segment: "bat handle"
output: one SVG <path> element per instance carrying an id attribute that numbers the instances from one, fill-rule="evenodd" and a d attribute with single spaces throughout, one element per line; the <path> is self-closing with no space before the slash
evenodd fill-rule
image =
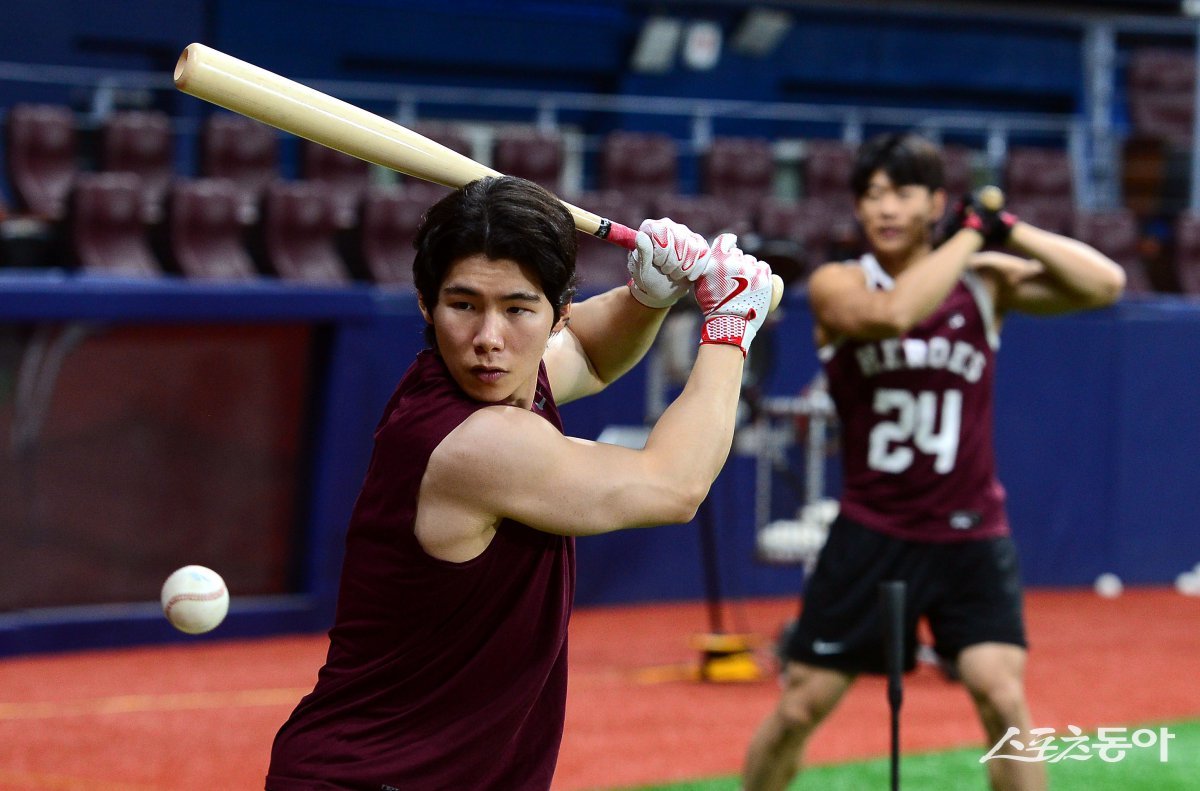
<path id="1" fill-rule="evenodd" d="M 602 219 L 599 227 L 594 235 L 604 240 L 630 251 L 635 251 L 637 231 L 626 226 L 606 219 Z"/>

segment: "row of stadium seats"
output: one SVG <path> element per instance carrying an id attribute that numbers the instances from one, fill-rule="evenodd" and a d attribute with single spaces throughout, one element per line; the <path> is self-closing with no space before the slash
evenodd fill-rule
<path id="1" fill-rule="evenodd" d="M 231 113 L 214 113 L 205 120 L 200 136 L 199 178 L 176 174 L 171 118 L 155 110 L 111 113 L 99 131 L 98 173 L 81 170 L 76 117 L 66 106 L 17 105 L 6 114 L 4 160 L 19 212 L 53 225 L 57 239 L 48 249 L 82 266 L 137 271 L 173 271 L 193 277 L 258 273 L 325 282 L 359 279 L 380 283 L 407 282 L 411 238 L 422 211 L 441 193 L 415 181 L 391 188 L 374 185 L 366 162 L 302 140 L 297 182 L 281 180 L 279 134 L 262 124 Z M 671 216 L 707 236 L 727 230 L 792 241 L 807 264 L 856 253 L 858 242 L 847 188 L 854 150 L 837 141 L 807 140 L 802 172 L 804 197 L 798 201 L 773 196 L 776 161 L 769 141 L 718 137 L 701 159 L 702 195 L 678 194 L 678 144 L 667 135 L 614 131 L 602 141 L 597 191 L 564 198 L 614 220 L 636 224 L 642 216 Z M 1037 225 L 1088 240 L 1128 268 L 1133 292 L 1155 290 L 1165 278 L 1142 272 L 1138 219 L 1129 209 L 1099 213 L 1075 211 L 1070 163 L 1064 150 L 1038 148 L 1012 148 L 1002 175 L 1014 211 Z M 490 156 L 496 169 L 530 178 L 560 192 L 564 145 L 557 137 L 530 129 L 498 129 Z M 623 277 L 623 260 L 606 245 L 584 239 L 580 267 L 598 287 Z M 231 213 L 231 231 L 200 233 L 200 247 L 225 249 L 224 263 L 201 265 L 187 252 L 183 227 L 195 228 L 194 216 L 223 217 Z M 977 153 L 964 146 L 945 146 L 949 192 L 962 193 L 975 184 Z M 127 243 L 124 264 L 100 263 L 93 254 L 100 237 L 140 237 L 147 239 L 140 248 Z M 1186 244 L 1187 229 L 1178 234 L 1178 288 L 1191 291 L 1200 259 Z M 424 124 L 418 131 L 464 154 L 474 154 L 466 137 L 452 124 Z M 111 228 L 103 233 L 86 230 L 94 217 L 105 215 Z M 281 257 L 284 246 L 309 252 Z M 278 244 L 269 241 L 291 227 Z"/>

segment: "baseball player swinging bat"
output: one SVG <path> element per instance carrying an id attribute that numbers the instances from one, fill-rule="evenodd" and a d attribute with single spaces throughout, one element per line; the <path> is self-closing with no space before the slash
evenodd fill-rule
<path id="1" fill-rule="evenodd" d="M 456 188 L 484 176 L 498 176 L 502 174 L 385 118 L 201 44 L 193 42 L 184 49 L 174 70 L 174 84 L 183 92 L 309 140 L 423 180 Z M 630 250 L 635 249 L 636 231 L 565 202 L 577 229 Z M 783 281 L 774 275 L 771 311 L 777 307 L 783 295 Z"/>

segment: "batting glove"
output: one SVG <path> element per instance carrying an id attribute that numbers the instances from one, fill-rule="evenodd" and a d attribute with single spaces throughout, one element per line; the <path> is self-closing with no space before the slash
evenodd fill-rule
<path id="1" fill-rule="evenodd" d="M 641 303 L 652 308 L 669 307 L 688 292 L 690 283 L 685 274 L 702 269 L 709 252 L 709 246 L 705 239 L 685 226 L 664 218 L 657 220 L 645 220 L 641 225 L 636 239 L 637 249 L 629 253 L 628 263 L 631 278 L 629 286 L 632 294 Z"/>
<path id="2" fill-rule="evenodd" d="M 745 356 L 753 339 L 767 317 L 772 297 L 772 273 L 768 265 L 743 252 L 736 247 L 736 235 L 723 233 L 714 240 L 704 273 L 695 283 L 695 297 L 704 316 L 701 344 L 729 344 L 739 346 Z"/>
<path id="3" fill-rule="evenodd" d="M 999 246 L 1006 244 L 1018 219 L 1016 216 L 1004 210 L 1004 194 L 996 187 L 985 187 L 973 193 L 968 193 L 958 200 L 947 226 L 946 237 L 965 227 L 976 231 L 982 235 L 986 245 Z"/>

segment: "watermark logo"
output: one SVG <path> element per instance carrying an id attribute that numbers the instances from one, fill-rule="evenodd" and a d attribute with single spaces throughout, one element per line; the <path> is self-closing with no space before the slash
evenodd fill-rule
<path id="1" fill-rule="evenodd" d="M 1076 725 L 1067 725 L 1068 734 L 1056 735 L 1055 728 L 1034 728 L 1029 731 L 1030 738 L 1026 741 L 1017 740 L 1022 730 L 1011 726 L 1005 735 L 980 759 L 980 763 L 996 760 L 1057 763 L 1064 760 L 1085 761 L 1097 756 L 1104 762 L 1115 763 L 1123 760 L 1127 753 L 1136 748 L 1146 749 L 1158 745 L 1160 763 L 1168 762 L 1169 742 L 1176 736 L 1165 727 L 1156 729 L 1142 728 L 1129 733 L 1129 729 L 1124 727 L 1100 727 L 1094 736 L 1087 735 Z M 1010 750 L 1001 753 L 1007 745 Z"/>

